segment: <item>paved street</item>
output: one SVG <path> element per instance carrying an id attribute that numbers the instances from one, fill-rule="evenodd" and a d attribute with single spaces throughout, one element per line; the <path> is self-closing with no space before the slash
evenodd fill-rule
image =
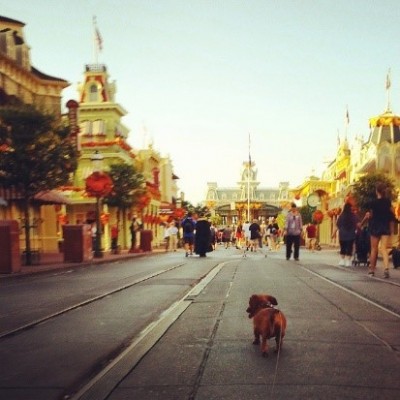
<path id="1" fill-rule="evenodd" d="M 248 257 L 229 261 L 211 283 L 196 298 L 188 309 L 148 354 L 114 391 L 110 399 L 117 400 L 134 398 L 147 399 L 322 399 L 397 399 L 400 395 L 400 383 L 397 373 L 400 367 L 399 351 L 400 341 L 399 299 L 400 287 L 392 285 L 387 289 L 385 281 L 371 281 L 363 271 L 350 271 L 329 266 L 337 260 L 335 252 L 303 253 L 301 263 L 283 260 L 282 254 L 269 254 L 267 259 L 257 254 L 248 254 Z M 269 358 L 262 358 L 258 346 L 252 345 L 252 326 L 245 313 L 249 294 L 267 292 L 278 297 L 279 307 L 287 316 L 288 327 L 283 350 L 279 357 L 272 352 Z M 397 311 L 393 314 L 381 309 L 373 300 L 385 301 Z M 226 250 L 220 248 L 218 255 Z"/>
<path id="2" fill-rule="evenodd" d="M 398 399 L 400 395 L 400 381 L 397 374 L 400 369 L 400 271 L 391 269 L 391 280 L 380 279 L 380 270 L 375 279 L 368 278 L 365 267 L 349 268 L 337 266 L 337 250 L 327 249 L 312 254 L 302 249 L 299 262 L 285 260 L 283 251 L 248 253 L 245 258 L 240 250 L 219 248 L 204 260 L 197 257 L 185 258 L 183 252 L 158 254 L 134 259 L 138 269 L 145 273 L 159 266 L 174 266 L 174 270 L 145 283 L 140 292 L 133 288 L 127 298 L 108 296 L 112 310 L 129 300 L 138 306 L 123 318 L 132 318 L 130 330 L 134 328 L 136 315 L 150 303 L 154 309 L 165 303 L 164 311 L 156 313 L 135 335 L 123 354 L 112 362 L 84 388 L 68 397 L 74 399 L 164 399 L 323 399 Z M 278 299 L 278 308 L 287 316 L 288 326 L 282 351 L 278 355 L 273 352 L 274 341 L 270 339 L 270 354 L 268 358 L 262 358 L 259 347 L 252 344 L 252 323 L 245 312 L 249 297 L 252 293 L 270 293 Z M 2 372 L 0 399 L 57 399 L 58 390 L 38 386 L 33 377 L 24 388 L 6 386 L 11 382 L 10 371 Z M 188 277 L 204 276 L 187 290 L 181 285 L 189 283 Z M 177 293 L 170 297 L 163 293 L 171 292 L 179 280 L 181 301 Z M 104 306 L 95 312 L 96 318 L 106 320 L 101 314 Z M 119 269 L 113 265 L 113 275 L 119 275 Z M 20 282 L 30 277 L 26 276 L 16 280 Z M 43 397 L 43 393 L 54 393 L 48 397 Z M 108 268 L 106 263 L 99 272 Z M 76 325 L 73 329 L 85 329 Z"/>

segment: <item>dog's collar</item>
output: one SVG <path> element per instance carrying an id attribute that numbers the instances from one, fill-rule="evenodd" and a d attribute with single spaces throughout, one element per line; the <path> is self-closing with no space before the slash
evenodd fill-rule
<path id="1" fill-rule="evenodd" d="M 274 308 L 274 305 L 270 302 L 264 302 L 266 303 L 261 303 L 260 306 L 260 308 Z"/>

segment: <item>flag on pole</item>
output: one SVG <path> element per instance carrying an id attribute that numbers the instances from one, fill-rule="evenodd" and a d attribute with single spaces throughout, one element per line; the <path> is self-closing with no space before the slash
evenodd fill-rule
<path id="1" fill-rule="evenodd" d="M 95 42 L 97 46 L 98 51 L 101 51 L 103 48 L 103 41 L 98 28 L 97 25 L 96 21 L 96 17 L 94 15 L 93 20 L 94 28 Z"/>
<path id="2" fill-rule="evenodd" d="M 390 70 L 389 68 L 386 78 L 386 90 L 388 90 L 391 86 Z"/>
<path id="3" fill-rule="evenodd" d="M 345 120 L 347 125 L 349 125 L 350 120 L 349 117 L 349 112 L 347 107 L 346 112 L 346 119 Z"/>

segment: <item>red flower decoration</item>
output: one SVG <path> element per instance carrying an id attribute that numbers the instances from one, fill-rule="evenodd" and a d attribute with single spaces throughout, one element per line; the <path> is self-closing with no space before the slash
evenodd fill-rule
<path id="1" fill-rule="evenodd" d="M 316 210 L 313 214 L 313 220 L 318 224 L 320 224 L 322 222 L 323 218 L 323 214 L 321 210 Z"/>
<path id="2" fill-rule="evenodd" d="M 92 173 L 89 177 L 86 178 L 86 187 L 85 187 L 87 194 L 91 197 L 104 197 L 111 193 L 113 186 L 113 182 L 110 176 L 103 172 L 96 172 L 98 171 Z"/>

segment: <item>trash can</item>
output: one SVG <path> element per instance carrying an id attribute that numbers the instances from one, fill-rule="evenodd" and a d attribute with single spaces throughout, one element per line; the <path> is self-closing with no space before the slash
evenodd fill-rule
<path id="1" fill-rule="evenodd" d="M 92 246 L 92 241 L 90 225 L 81 224 L 79 225 L 63 225 L 63 232 L 64 244 L 63 248 L 64 256 L 64 262 L 81 262 L 93 259 Z"/>
<path id="2" fill-rule="evenodd" d="M 0 222 L 0 255 L 1 253 L 0 262 L 0 273 L 16 273 L 21 271 L 21 264 L 19 242 L 19 226 L 17 221 L 13 220 L 4 220 Z"/>
<path id="3" fill-rule="evenodd" d="M 142 251 L 146 251 L 148 252 L 152 251 L 152 248 L 151 243 L 153 238 L 152 231 L 150 230 L 141 230 L 140 233 L 140 248 Z"/>

